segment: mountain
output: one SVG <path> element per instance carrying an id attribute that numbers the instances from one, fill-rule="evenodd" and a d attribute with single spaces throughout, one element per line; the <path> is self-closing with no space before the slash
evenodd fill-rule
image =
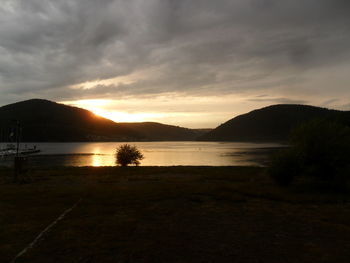
<path id="1" fill-rule="evenodd" d="M 155 123 L 116 123 L 112 121 L 96 115 L 89 111 L 79 108 L 40 99 L 33 99 L 0 107 L 0 141 L 7 141 L 10 134 L 15 131 L 16 121 L 19 121 L 21 128 L 21 141 L 41 141 L 50 142 L 55 141 L 60 142 L 67 141 L 137 141 L 160 140 L 193 140 L 197 135 L 196 131 L 180 127 Z"/>
<path id="2" fill-rule="evenodd" d="M 130 130 L 137 133 L 141 135 L 143 140 L 158 141 L 162 141 L 169 140 L 169 138 L 176 138 L 176 140 L 196 140 L 197 134 L 195 130 L 169 125 L 153 122 L 142 122 L 140 123 L 119 123 L 120 126 Z"/>
<path id="3" fill-rule="evenodd" d="M 340 111 L 305 105 L 281 104 L 279 105 L 274 105 L 252 111 L 246 114 L 240 115 L 224 123 L 208 133 L 199 137 L 199 140 L 210 141 L 286 141 L 292 129 L 303 123 L 316 118 L 323 118 L 338 119 L 349 124 L 350 118 L 350 112 Z"/>

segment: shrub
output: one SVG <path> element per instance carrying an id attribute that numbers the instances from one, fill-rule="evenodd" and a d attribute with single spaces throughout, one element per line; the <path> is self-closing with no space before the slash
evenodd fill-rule
<path id="1" fill-rule="evenodd" d="M 116 163 L 122 166 L 128 166 L 129 164 L 133 164 L 137 166 L 140 164 L 140 160 L 144 159 L 144 157 L 142 153 L 135 147 L 137 146 L 132 146 L 128 144 L 124 144 L 117 148 L 116 153 Z"/>
<path id="2" fill-rule="evenodd" d="M 312 177 L 318 180 L 326 181 L 330 185 L 336 185 L 341 186 L 349 181 L 350 161 L 350 128 L 337 122 L 322 120 L 314 120 L 299 127 L 292 132 L 290 140 L 291 147 L 278 155 L 273 159 L 269 168 L 269 173 L 276 182 L 282 185 L 287 185 L 292 182 L 295 177 L 300 175 Z"/>
<path id="3" fill-rule="evenodd" d="M 272 157 L 271 164 L 269 168 L 268 167 L 268 172 L 273 179 L 281 186 L 285 186 L 289 185 L 300 172 L 300 166 L 298 158 L 295 152 L 289 149 L 285 150 L 280 151 Z"/>

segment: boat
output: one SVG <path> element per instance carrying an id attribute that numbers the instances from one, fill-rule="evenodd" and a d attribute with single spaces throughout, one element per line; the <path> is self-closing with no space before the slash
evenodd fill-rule
<path id="1" fill-rule="evenodd" d="M 16 152 L 17 151 L 4 149 L 0 151 L 0 157 L 3 157 L 12 156 L 16 155 Z"/>
<path id="2" fill-rule="evenodd" d="M 32 147 L 34 148 L 28 148 L 20 150 L 19 153 L 22 155 L 26 155 L 33 154 L 41 152 L 41 150 L 36 148 L 36 146 Z"/>
<path id="3" fill-rule="evenodd" d="M 11 155 L 15 155 L 16 153 L 15 145 L 11 144 L 7 144 L 5 148 L 1 149 L 0 150 L 0 157 L 11 156 Z"/>
<path id="4" fill-rule="evenodd" d="M 16 128 L 11 127 L 6 130 L 5 133 L 3 131 L 3 129 L 0 129 L 0 141 L 1 143 L 1 141 L 5 143 L 7 140 L 7 144 L 6 146 L 2 148 L 0 143 L 0 158 L 1 157 L 13 156 L 20 155 L 27 155 L 39 153 L 41 150 L 36 147 L 36 145 L 35 144 L 32 148 L 28 148 L 26 144 L 25 144 L 24 148 L 20 148 L 21 129 L 19 121 L 17 121 L 16 124 Z M 10 134 L 8 136 L 4 136 L 4 134 L 8 134 Z M 13 139 L 15 138 L 16 140 Z"/>
<path id="5" fill-rule="evenodd" d="M 10 144 L 8 144 L 4 149 L 0 149 L 0 157 L 15 156 L 17 153 L 17 151 L 14 145 Z M 19 155 L 26 155 L 35 154 L 40 152 L 42 151 L 35 146 L 31 147 L 33 148 L 29 148 L 25 147 L 24 149 L 19 149 L 18 152 Z"/>

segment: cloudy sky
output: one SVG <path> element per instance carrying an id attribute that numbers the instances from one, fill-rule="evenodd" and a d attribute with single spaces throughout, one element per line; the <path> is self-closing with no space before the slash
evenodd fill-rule
<path id="1" fill-rule="evenodd" d="M 156 121 L 188 127 L 214 127 L 239 114 L 268 105 L 280 103 L 301 103 L 346 110 L 350 109 L 350 0 L 143 0 L 1 0 L 0 11 L 0 106 L 31 98 L 43 98 L 86 108 L 117 121 Z"/>

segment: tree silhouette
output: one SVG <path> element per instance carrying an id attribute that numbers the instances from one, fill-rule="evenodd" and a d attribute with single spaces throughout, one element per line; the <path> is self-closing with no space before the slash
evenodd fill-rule
<path id="1" fill-rule="evenodd" d="M 292 132 L 290 141 L 291 147 L 275 156 L 269 168 L 270 175 L 281 185 L 287 185 L 292 182 L 295 176 L 303 175 L 327 182 L 329 186 L 345 186 L 350 179 L 350 128 L 338 122 L 319 119 L 320 120 L 314 120 L 299 127 Z"/>
<path id="2" fill-rule="evenodd" d="M 140 160 L 144 159 L 144 157 L 142 153 L 135 147 L 137 146 L 132 146 L 128 144 L 124 144 L 120 146 L 119 146 L 116 151 L 116 163 L 119 165 L 124 166 L 128 166 L 129 164 L 133 164 L 137 166 L 140 164 Z"/>

